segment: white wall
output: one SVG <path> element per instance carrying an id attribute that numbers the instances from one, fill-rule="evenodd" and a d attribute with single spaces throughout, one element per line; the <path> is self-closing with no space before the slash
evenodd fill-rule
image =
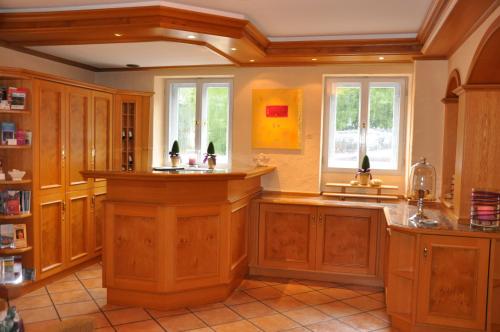
<path id="1" fill-rule="evenodd" d="M 154 153 L 154 159 L 157 163 L 169 148 L 161 144 L 164 139 L 163 123 L 164 107 L 159 107 L 162 103 L 164 85 L 158 77 L 173 76 L 193 76 L 230 75 L 234 77 L 233 135 L 232 146 L 233 168 L 249 167 L 253 165 L 253 157 L 261 151 L 270 156 L 272 164 L 277 166 L 278 171 L 264 178 L 263 184 L 266 190 L 275 190 L 291 192 L 306 192 L 315 193 L 319 192 L 322 124 L 321 125 L 322 111 L 323 75 L 334 74 L 376 74 L 413 75 L 413 67 L 412 63 L 400 64 L 384 64 L 333 65 L 302 67 L 274 67 L 252 68 L 221 67 L 187 68 L 125 72 L 96 73 L 96 83 L 125 89 L 148 90 L 156 90 L 153 127 L 157 129 L 153 138 L 156 149 Z M 256 88 L 302 88 L 304 93 L 303 108 L 303 147 L 301 151 L 265 150 L 255 150 L 251 148 L 251 133 L 252 91 Z"/>
<path id="2" fill-rule="evenodd" d="M 89 83 L 94 83 L 94 72 L 80 68 L 45 59 L 28 54 L 16 51 L 0 46 L 0 66 L 7 67 L 12 67 L 28 69 L 44 73 L 62 76 L 68 78 L 86 82 Z"/>

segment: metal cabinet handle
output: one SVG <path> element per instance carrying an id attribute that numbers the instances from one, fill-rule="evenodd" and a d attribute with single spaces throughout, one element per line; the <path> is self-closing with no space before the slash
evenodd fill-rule
<path id="1" fill-rule="evenodd" d="M 428 252 L 429 252 L 428 248 L 425 247 L 423 250 L 423 256 L 426 257 L 428 256 Z"/>
<path id="2" fill-rule="evenodd" d="M 315 221 L 315 217 L 313 214 L 311 217 L 312 222 L 314 223 Z"/>

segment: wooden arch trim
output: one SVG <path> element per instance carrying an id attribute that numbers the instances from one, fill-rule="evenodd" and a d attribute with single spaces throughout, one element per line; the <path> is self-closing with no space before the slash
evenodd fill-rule
<path id="1" fill-rule="evenodd" d="M 500 17 L 497 18 L 490 26 L 482 38 L 471 62 L 468 75 L 467 84 L 500 84 Z"/>
<path id="2" fill-rule="evenodd" d="M 446 94 L 445 99 L 451 99 L 458 98 L 458 97 L 453 91 L 462 85 L 460 75 L 458 69 L 455 69 L 450 73 L 447 85 Z"/>

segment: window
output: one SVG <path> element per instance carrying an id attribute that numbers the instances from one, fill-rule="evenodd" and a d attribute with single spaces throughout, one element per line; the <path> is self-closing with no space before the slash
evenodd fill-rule
<path id="1" fill-rule="evenodd" d="M 232 103 L 232 84 L 230 80 L 212 79 L 192 79 L 190 80 L 176 80 L 168 81 L 167 87 L 169 128 L 168 135 L 168 147 L 170 147 L 176 139 L 179 143 L 181 156 L 187 157 L 191 155 L 197 155 L 199 163 L 210 141 L 214 144 L 218 164 L 229 165 L 230 155 L 230 123 Z"/>
<path id="2" fill-rule="evenodd" d="M 401 172 L 404 146 L 404 112 L 406 85 L 406 78 L 371 77 L 367 78 L 335 78 L 331 77 L 326 79 L 325 118 L 325 150 L 324 167 L 326 171 L 334 169 L 356 169 L 360 166 L 360 162 L 365 154 L 369 156 L 372 169 Z"/>

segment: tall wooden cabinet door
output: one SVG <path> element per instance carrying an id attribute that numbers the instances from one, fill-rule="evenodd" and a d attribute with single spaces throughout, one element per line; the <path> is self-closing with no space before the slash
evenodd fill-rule
<path id="1" fill-rule="evenodd" d="M 64 194 L 54 194 L 40 197 L 40 201 L 38 209 L 40 218 L 39 225 L 40 232 L 39 233 L 39 265 L 40 277 L 43 278 L 61 271 L 64 267 L 66 245 L 65 222 L 65 199 Z"/>
<path id="2" fill-rule="evenodd" d="M 259 248 L 258 261 L 260 266 L 269 267 L 297 269 L 313 269 L 315 265 L 316 217 L 316 208 L 308 206 L 272 204 L 261 204 L 260 208 L 259 225 Z"/>
<path id="3" fill-rule="evenodd" d="M 92 207 L 91 230 L 91 249 L 94 254 L 98 253 L 102 250 L 103 242 L 104 220 L 105 217 L 104 212 L 104 201 L 106 197 L 106 187 L 98 187 L 94 189 L 92 197 Z"/>
<path id="4" fill-rule="evenodd" d="M 66 125 L 67 131 L 66 171 L 67 181 L 67 186 L 66 190 L 75 190 L 88 188 L 90 180 L 83 178 L 79 171 L 91 169 L 91 116 L 90 112 L 91 100 L 90 90 L 72 87 L 67 87 L 67 96 L 68 108 Z"/>
<path id="5" fill-rule="evenodd" d="M 93 94 L 93 115 L 92 119 L 93 127 L 93 167 L 97 170 L 110 170 L 112 166 L 112 121 L 112 106 L 113 96 L 108 93 L 94 91 Z M 95 182 L 105 181 L 101 179 L 96 179 Z"/>
<path id="6" fill-rule="evenodd" d="M 378 218 L 378 210 L 334 207 L 333 208 L 325 207 L 318 210 L 317 256 L 316 264 L 318 270 L 357 274 L 375 275 L 376 271 Z"/>
<path id="7" fill-rule="evenodd" d="M 490 240 L 486 239 L 462 237 L 423 235 L 420 242 L 420 261 L 417 306 L 417 323 L 432 324 L 454 327 L 483 330 L 485 326 Z"/>
<path id="8" fill-rule="evenodd" d="M 37 142 L 38 146 L 37 153 L 38 177 L 39 179 L 38 184 L 41 194 L 60 193 L 64 191 L 65 179 L 64 165 L 65 161 L 65 116 L 66 100 L 65 85 L 43 81 L 38 81 L 39 114 L 37 114 L 38 138 Z"/>
<path id="9" fill-rule="evenodd" d="M 82 190 L 78 191 L 74 191 L 67 194 L 66 214 L 67 236 L 68 241 L 67 250 L 68 250 L 67 255 L 70 265 L 78 264 L 89 255 L 89 248 L 90 242 L 89 238 L 90 206 L 91 196 L 88 190 Z"/>

